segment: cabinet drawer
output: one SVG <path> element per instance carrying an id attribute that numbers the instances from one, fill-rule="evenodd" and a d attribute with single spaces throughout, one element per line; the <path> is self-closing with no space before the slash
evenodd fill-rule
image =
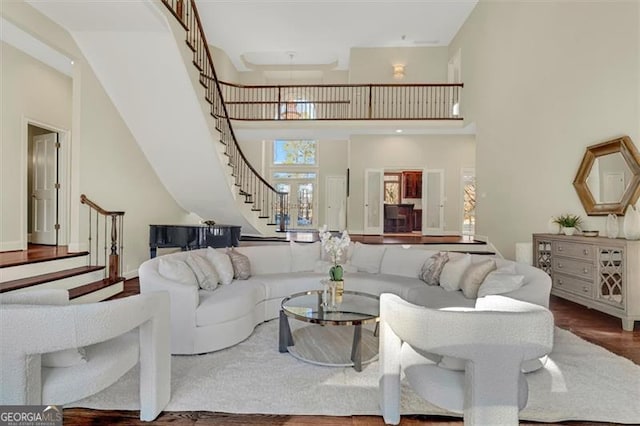
<path id="1" fill-rule="evenodd" d="M 572 277 L 560 274 L 554 274 L 552 283 L 554 288 L 581 295 L 589 298 L 593 297 L 594 291 L 594 287 L 592 282 L 587 281 Z"/>
<path id="2" fill-rule="evenodd" d="M 581 261 L 567 258 L 553 257 L 553 271 L 576 276 L 586 280 L 593 280 L 594 274 L 594 266 L 592 263 L 588 263 Z"/>
<path id="3" fill-rule="evenodd" d="M 560 241 L 554 241 L 552 247 L 553 255 L 565 256 L 592 261 L 595 259 L 595 253 L 596 251 L 594 246 L 588 244 L 584 244 Z"/>

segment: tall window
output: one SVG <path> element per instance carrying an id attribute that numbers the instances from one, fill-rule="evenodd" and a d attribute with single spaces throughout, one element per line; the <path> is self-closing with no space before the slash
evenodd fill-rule
<path id="1" fill-rule="evenodd" d="M 384 204 L 400 204 L 400 190 L 401 174 L 397 173 L 384 173 Z"/>
<path id="2" fill-rule="evenodd" d="M 317 141 L 313 140 L 275 140 L 273 146 L 273 165 L 279 166 L 284 165 L 316 165 L 316 161 Z"/>
<path id="3" fill-rule="evenodd" d="M 318 165 L 317 158 L 317 140 L 275 140 L 272 147 L 273 153 L 271 166 L 273 183 L 277 191 L 289 192 L 289 215 L 284 218 L 286 225 L 292 229 L 300 228 L 305 229 L 318 227 L 315 213 L 317 209 L 317 201 L 315 195 L 315 190 L 317 186 Z M 277 218 L 278 224 L 281 218 Z"/>
<path id="4" fill-rule="evenodd" d="M 475 171 L 472 169 L 464 169 L 462 173 L 463 205 L 463 212 L 462 235 L 475 235 L 475 217 L 476 195 L 476 184 Z"/>

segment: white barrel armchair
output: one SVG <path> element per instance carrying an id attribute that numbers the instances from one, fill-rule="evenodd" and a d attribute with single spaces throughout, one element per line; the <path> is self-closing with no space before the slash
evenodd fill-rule
<path id="1" fill-rule="evenodd" d="M 68 294 L 66 290 L 37 290 L 14 295 L 0 295 L 0 405 L 63 405 L 96 393 L 112 384 L 135 365 L 140 363 L 140 419 L 147 421 L 154 420 L 169 401 L 171 368 L 169 326 L 169 296 L 163 292 L 135 296 L 99 303 L 67 305 Z M 43 354 L 72 352 L 83 347 L 87 360 L 70 366 L 42 366 Z"/>
<path id="2" fill-rule="evenodd" d="M 553 317 L 550 311 L 543 307 L 501 296 L 490 296 L 479 298 L 474 309 L 450 309 L 436 310 L 414 305 L 393 294 L 382 294 L 380 301 L 380 402 L 385 424 L 398 424 L 400 420 L 400 392 L 401 370 L 405 375 L 408 382 L 418 395 L 434 404 L 453 412 L 463 413 L 465 425 L 518 425 L 518 411 L 525 406 L 528 396 L 527 382 L 522 370 L 523 362 L 542 357 L 551 351 L 553 343 Z M 458 371 L 446 368 L 445 357 L 464 360 L 464 370 Z"/>

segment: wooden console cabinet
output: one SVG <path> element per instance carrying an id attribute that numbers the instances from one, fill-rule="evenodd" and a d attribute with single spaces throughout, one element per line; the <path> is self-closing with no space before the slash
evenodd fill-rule
<path id="1" fill-rule="evenodd" d="M 623 330 L 633 331 L 634 321 L 640 321 L 640 241 L 633 241 L 600 237 L 569 236 L 552 234 L 533 234 L 533 265 L 543 270 L 552 277 L 552 294 L 609 314 L 621 318 Z"/>

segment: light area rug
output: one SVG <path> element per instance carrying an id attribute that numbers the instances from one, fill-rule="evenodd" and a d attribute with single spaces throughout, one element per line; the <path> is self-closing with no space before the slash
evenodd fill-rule
<path id="1" fill-rule="evenodd" d="M 236 346 L 210 354 L 191 356 L 172 356 L 171 399 L 165 411 L 206 411 L 244 414 L 323 415 L 345 416 L 352 415 L 380 415 L 378 404 L 378 361 L 365 365 L 361 374 L 348 367 L 330 367 L 314 365 L 299 360 L 287 353 L 278 353 L 278 321 L 270 321 L 257 327 L 251 337 Z M 640 422 L 640 367 L 628 360 L 583 340 L 567 331 L 556 328 L 554 349 L 544 369 L 528 374 L 529 390 L 528 405 L 519 413 L 522 420 L 553 422 L 569 420 L 595 421 L 636 424 Z M 99 393 L 66 406 L 99 409 L 139 410 L 138 383 L 138 368 L 127 373 L 115 384 Z M 403 381 L 401 414 L 427 414 L 461 416 L 432 405 L 419 397 Z"/>

